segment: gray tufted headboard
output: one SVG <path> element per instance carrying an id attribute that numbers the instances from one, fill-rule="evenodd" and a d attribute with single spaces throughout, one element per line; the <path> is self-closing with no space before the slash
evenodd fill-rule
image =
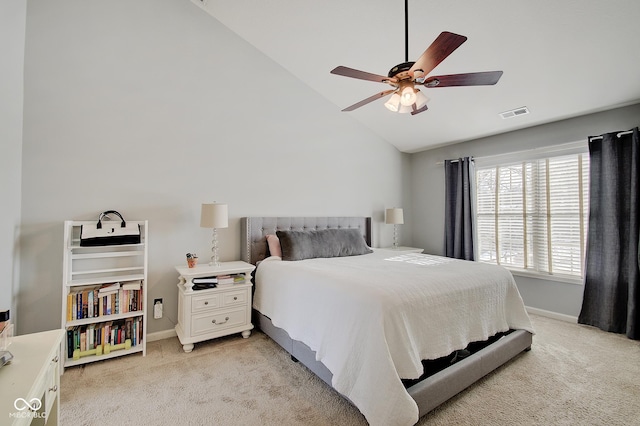
<path id="1" fill-rule="evenodd" d="M 360 229 L 365 240 L 368 246 L 371 246 L 371 217 L 245 217 L 241 218 L 242 238 L 242 260 L 255 265 L 258 261 L 262 260 L 266 257 L 267 251 L 266 235 L 273 234 L 278 230 L 311 230 L 345 228 L 355 228 Z"/>

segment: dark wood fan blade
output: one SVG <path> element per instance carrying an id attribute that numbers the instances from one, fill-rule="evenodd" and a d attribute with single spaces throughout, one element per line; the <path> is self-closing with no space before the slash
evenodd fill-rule
<path id="1" fill-rule="evenodd" d="M 483 72 L 459 74 L 437 76 L 433 76 L 426 79 L 423 85 L 427 87 L 441 87 L 464 86 L 491 85 L 496 84 L 503 74 L 503 71 L 492 71 L 488 72 Z"/>
<path id="2" fill-rule="evenodd" d="M 378 75 L 354 69 L 342 66 L 338 66 L 330 72 L 333 74 L 364 80 L 379 82 L 383 83 L 394 82 L 396 81 L 396 79 L 385 76 Z"/>
<path id="3" fill-rule="evenodd" d="M 417 70 L 422 70 L 422 75 L 426 76 L 440 63 L 468 39 L 467 37 L 449 32 L 442 32 L 423 54 L 414 64 L 409 71 L 409 75 L 414 76 L 414 72 Z"/>
<path id="4" fill-rule="evenodd" d="M 384 91 L 376 94 L 357 103 L 346 108 L 342 110 L 343 112 L 348 111 L 352 111 L 358 108 L 376 100 L 386 96 L 394 92 L 395 88 L 390 90 Z"/>
<path id="5" fill-rule="evenodd" d="M 426 104 L 422 107 L 420 109 L 416 109 L 416 104 L 413 104 L 413 110 L 411 111 L 411 115 L 415 115 L 420 113 L 426 111 L 428 108 Z"/>

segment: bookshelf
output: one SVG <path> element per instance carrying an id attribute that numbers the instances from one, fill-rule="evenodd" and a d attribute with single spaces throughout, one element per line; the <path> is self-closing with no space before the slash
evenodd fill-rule
<path id="1" fill-rule="evenodd" d="M 94 224 L 96 221 L 64 221 L 64 232 L 62 303 L 62 328 L 66 331 L 63 345 L 62 368 L 69 367 L 136 353 L 146 354 L 148 246 L 148 221 L 127 221 L 128 224 L 136 224 L 140 226 L 142 241 L 138 244 L 86 247 L 80 245 L 80 231 L 82 225 Z"/>

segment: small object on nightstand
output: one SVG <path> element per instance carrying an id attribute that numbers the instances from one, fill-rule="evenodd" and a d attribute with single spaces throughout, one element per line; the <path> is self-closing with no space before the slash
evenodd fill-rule
<path id="1" fill-rule="evenodd" d="M 188 268 L 195 268 L 197 264 L 198 260 L 198 258 L 196 254 L 194 253 L 187 253 L 186 256 Z"/>
<path id="2" fill-rule="evenodd" d="M 217 286 L 218 279 L 217 276 L 208 277 L 192 278 L 193 285 L 192 290 L 196 291 L 209 289 L 218 287 Z"/>

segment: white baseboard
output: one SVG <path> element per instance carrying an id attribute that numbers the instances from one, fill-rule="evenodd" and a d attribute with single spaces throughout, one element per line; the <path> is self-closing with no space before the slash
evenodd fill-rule
<path id="1" fill-rule="evenodd" d="M 526 306 L 527 312 L 533 314 L 542 316 L 558 320 L 572 323 L 576 324 L 579 318 L 572 316 L 568 315 L 545 310 Z"/>
<path id="2" fill-rule="evenodd" d="M 171 329 L 169 330 L 165 330 L 157 332 L 147 334 L 147 342 L 158 341 L 156 340 L 161 340 L 177 336 L 175 329 Z"/>

